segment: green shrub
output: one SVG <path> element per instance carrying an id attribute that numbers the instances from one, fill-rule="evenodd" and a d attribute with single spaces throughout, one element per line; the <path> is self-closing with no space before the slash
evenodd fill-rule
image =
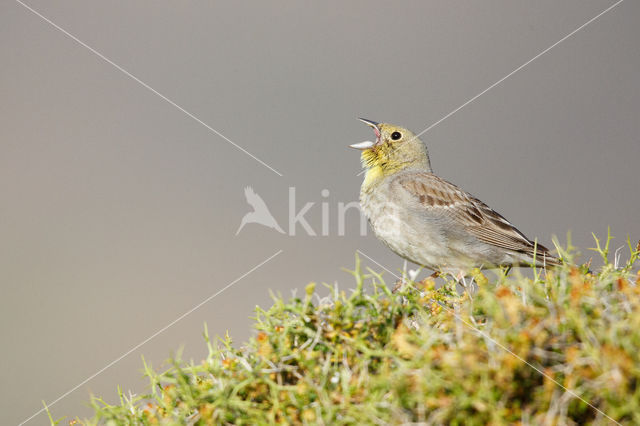
<path id="1" fill-rule="evenodd" d="M 640 423 L 640 271 L 633 271 L 639 248 L 630 248 L 630 260 L 621 266 L 607 262 L 608 246 L 598 249 L 606 264 L 593 274 L 586 265 L 535 271 L 534 278 L 497 273 L 491 280 L 476 270 L 475 279 L 480 289 L 470 298 L 466 292 L 460 297 L 452 280 L 437 289 L 433 279 L 410 285 L 392 295 L 379 273 L 362 271 L 358 260 L 354 271 L 355 289 L 346 291 L 329 286 L 331 295 L 323 300 L 314 295 L 315 284 L 307 285 L 305 297 L 286 301 L 277 296 L 270 310 L 257 309 L 256 336 L 240 349 L 234 347 L 228 337 L 212 343 L 204 331 L 210 354 L 200 365 L 173 359 L 171 368 L 158 374 L 145 364 L 145 372 L 151 383 L 149 395 L 128 398 L 120 391 L 120 405 L 111 405 L 94 398 L 95 417 L 83 424 L 261 424 L 272 423 L 379 424 L 417 422 L 441 424 L 581 424 Z"/>

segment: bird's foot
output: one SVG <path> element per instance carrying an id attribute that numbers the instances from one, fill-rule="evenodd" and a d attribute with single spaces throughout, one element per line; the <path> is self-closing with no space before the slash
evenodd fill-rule
<path id="1" fill-rule="evenodd" d="M 464 292 L 466 292 L 469 298 L 473 301 L 473 293 L 475 293 L 473 283 L 474 281 L 473 276 L 468 283 L 464 272 L 460 271 L 458 274 L 454 275 L 454 278 L 458 284 L 462 287 Z"/>
<path id="2" fill-rule="evenodd" d="M 416 283 L 418 288 L 422 288 L 422 289 L 426 288 L 428 284 L 434 280 L 436 278 L 440 276 L 440 272 L 436 271 L 435 271 L 428 277 Z M 407 284 L 412 285 L 402 280 L 397 280 L 392 291 L 394 294 L 400 290 L 403 286 L 405 284 Z"/>
<path id="3" fill-rule="evenodd" d="M 422 280 L 418 283 L 420 287 L 420 288 L 425 289 L 430 286 L 434 284 L 434 280 L 440 276 L 440 272 L 438 271 L 434 271 L 433 273 L 426 278 Z"/>

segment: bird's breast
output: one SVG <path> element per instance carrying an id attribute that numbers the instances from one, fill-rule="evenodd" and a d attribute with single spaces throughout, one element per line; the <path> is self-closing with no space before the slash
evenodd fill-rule
<path id="1" fill-rule="evenodd" d="M 415 263 L 432 268 L 443 261 L 442 255 L 447 253 L 446 243 L 436 224 L 424 220 L 408 208 L 403 200 L 397 199 L 399 194 L 394 194 L 388 186 L 381 185 L 374 189 L 363 186 L 360 196 L 361 207 L 371 226 L 376 236 L 398 255 Z"/>

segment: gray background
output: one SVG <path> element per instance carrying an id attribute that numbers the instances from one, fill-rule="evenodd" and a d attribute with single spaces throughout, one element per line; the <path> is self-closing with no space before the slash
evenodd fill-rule
<path id="1" fill-rule="evenodd" d="M 319 232 L 321 189 L 330 189 L 329 203 L 334 217 L 337 203 L 356 200 L 361 182 L 358 153 L 345 146 L 373 137 L 370 129 L 355 120 L 357 116 L 404 125 L 419 132 L 614 3 L 600 0 L 530 1 L 355 2 L 266 2 L 84 1 L 28 2 L 34 8 L 284 174 L 279 177 L 18 4 L 9 0 L 0 2 L 0 254 L 1 424 L 17 424 L 56 398 L 280 249 L 283 253 L 56 404 L 53 416 L 91 414 L 86 404 L 91 392 L 116 402 L 116 384 L 137 393 L 145 392 L 147 382 L 140 375 L 142 354 L 156 366 L 183 344 L 186 358 L 200 359 L 206 354 L 201 334 L 206 321 L 212 334 L 232 333 L 238 345 L 250 335 L 249 326 L 254 305 L 270 306 L 269 289 L 287 295 L 313 281 L 354 285 L 341 267 L 352 267 L 357 247 L 394 271 L 403 263 L 372 236 L 358 236 L 358 216 L 352 212 L 346 237 L 339 237 L 333 220 L 329 237 L 289 236 L 252 224 L 234 236 L 247 207 L 242 188 L 251 184 L 284 228 L 288 220 L 288 186 L 296 186 L 298 204 L 316 202 L 306 219 Z M 619 247 L 628 233 L 638 240 L 638 167 L 640 159 L 640 2 L 628 0 L 425 134 L 435 171 L 495 207 L 530 237 L 548 244 L 555 233 L 563 241 L 568 230 L 584 253 L 592 244 L 591 231 L 603 236 L 610 224 Z M 41 414 L 29 424 L 46 423 Z"/>

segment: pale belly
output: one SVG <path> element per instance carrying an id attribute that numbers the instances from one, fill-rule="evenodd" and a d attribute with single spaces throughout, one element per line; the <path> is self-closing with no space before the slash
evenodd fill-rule
<path id="1" fill-rule="evenodd" d="M 507 264 L 517 260 L 496 252 L 493 248 L 470 237 L 466 238 L 450 229 L 452 223 L 447 223 L 443 220 L 429 219 L 422 217 L 416 217 L 416 213 L 410 211 L 406 208 L 376 194 L 368 193 L 361 193 L 361 206 L 376 236 L 382 241 L 394 252 L 405 259 L 433 270 L 437 270 L 455 275 L 461 271 L 468 271 L 476 267 L 490 266 L 488 260 L 500 264 Z"/>
<path id="2" fill-rule="evenodd" d="M 412 262 L 426 267 L 430 269 L 448 269 L 451 259 L 453 254 L 449 251 L 446 239 L 437 225 L 419 223 L 407 213 L 406 209 L 388 200 L 379 199 L 375 195 L 361 194 L 361 204 L 363 211 L 367 217 L 376 236 L 382 241 L 394 252 L 400 256 Z"/>

